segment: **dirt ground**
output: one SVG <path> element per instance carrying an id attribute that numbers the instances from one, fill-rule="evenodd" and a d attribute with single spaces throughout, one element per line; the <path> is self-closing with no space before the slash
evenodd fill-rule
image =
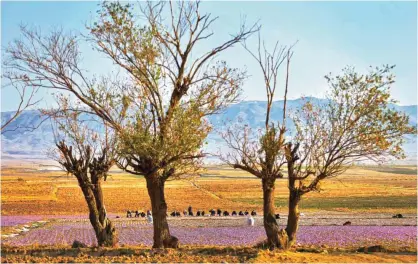
<path id="1" fill-rule="evenodd" d="M 14 248 L 2 249 L 1 263 L 5 263 L 52 262 L 56 263 L 71 262 L 80 262 L 84 263 L 97 262 L 101 263 L 108 262 L 130 263 L 135 262 L 165 262 L 176 263 L 180 262 L 187 263 L 238 263 L 280 262 L 293 263 L 308 263 L 312 262 L 329 263 L 398 263 L 402 262 L 411 263 L 416 263 L 417 259 L 416 253 L 411 253 L 407 252 L 403 253 L 362 253 L 342 251 L 323 251 L 319 253 L 307 252 L 300 252 L 293 250 L 284 252 L 276 250 L 274 251 L 243 247 L 183 247 L 177 250 L 171 249 L 159 251 L 143 248 L 133 248 L 109 249 L 82 249 L 48 248 Z"/>

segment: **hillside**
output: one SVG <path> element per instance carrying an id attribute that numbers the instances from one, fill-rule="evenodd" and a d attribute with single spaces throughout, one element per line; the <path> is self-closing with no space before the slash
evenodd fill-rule
<path id="1" fill-rule="evenodd" d="M 3 158 L 11 158 L 15 155 L 29 155 L 33 158 L 46 158 L 45 154 L 49 147 L 53 147 L 54 137 L 51 127 L 50 121 L 43 122 L 38 128 L 33 131 L 28 131 L 27 127 L 36 127 L 41 122 L 42 118 L 37 111 L 24 111 L 15 121 L 11 123 L 6 132 L 1 135 L 2 155 Z M 226 123 L 230 124 L 240 119 L 249 124 L 253 129 L 262 128 L 264 123 L 266 101 L 244 101 L 239 103 L 232 105 L 220 114 L 210 117 L 210 121 L 214 128 L 208 139 L 208 143 L 206 146 L 206 151 L 215 152 L 224 147 L 223 142 L 218 133 Z M 405 106 L 394 105 L 393 107 L 410 115 L 410 122 L 413 126 L 417 124 L 417 105 Z M 271 121 L 277 121 L 281 120 L 283 113 L 283 101 L 275 101 L 272 108 Z M 413 137 L 404 146 L 408 156 L 409 161 L 413 160 L 415 163 L 416 151 L 416 141 Z M 303 99 L 288 100 L 289 111 L 295 110 L 301 107 L 304 101 Z M 2 123 L 11 116 L 14 112 L 1 112 Z M 310 98 L 313 102 L 320 105 L 326 102 L 324 99 Z M 292 133 L 294 129 L 292 122 L 288 118 L 288 133 Z"/>

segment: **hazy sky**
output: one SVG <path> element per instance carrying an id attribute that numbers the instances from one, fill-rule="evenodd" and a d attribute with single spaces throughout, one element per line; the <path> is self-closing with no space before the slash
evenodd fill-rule
<path id="1" fill-rule="evenodd" d="M 226 39 L 230 33 L 236 32 L 244 15 L 249 24 L 258 20 L 262 26 L 262 35 L 269 47 L 277 40 L 284 44 L 291 44 L 298 40 L 291 66 L 289 98 L 297 98 L 303 95 L 322 97 L 327 87 L 323 76 L 329 72 L 338 73 L 345 65 L 351 65 L 364 72 L 369 65 L 396 64 L 395 72 L 397 81 L 392 90 L 393 97 L 403 105 L 417 104 L 417 2 L 411 2 L 240 2 L 203 2 L 202 11 L 211 13 L 220 19 L 213 25 L 214 36 L 205 43 L 201 48 L 209 48 Z M 38 26 L 44 33 L 58 25 L 68 30 L 83 31 L 85 23 L 93 20 L 99 2 L 7 2 L 1 1 L 1 44 L 3 49 L 11 40 L 19 37 L 19 24 Z M 235 67 L 245 67 L 251 76 L 244 85 L 243 100 L 265 100 L 265 94 L 260 71 L 252 59 L 239 45 L 220 57 Z M 94 54 L 88 46 L 83 46 L 84 67 L 98 73 L 105 73 L 109 68 L 98 55 Z M 17 103 L 14 91 L 2 88 L 1 111 L 15 110 Z M 51 105 L 51 99 L 44 90 L 41 95 L 47 103 Z M 247 44 L 255 48 L 256 35 Z M 280 90 L 276 100 L 282 96 Z"/>

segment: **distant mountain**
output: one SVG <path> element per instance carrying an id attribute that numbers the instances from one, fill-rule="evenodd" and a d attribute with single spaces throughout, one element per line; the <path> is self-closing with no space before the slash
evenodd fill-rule
<path id="1" fill-rule="evenodd" d="M 2 155 L 6 154 L 17 155 L 33 155 L 44 156 L 47 149 L 53 146 L 54 138 L 50 120 L 42 122 L 43 118 L 40 114 L 40 112 L 35 110 L 31 110 L 29 111 L 25 111 L 6 128 L 5 132 L 1 135 Z M 12 116 L 14 112 L 1 112 L 1 118 L 2 124 Z"/>
<path id="2" fill-rule="evenodd" d="M 40 124 L 38 128 L 32 131 L 25 128 L 30 127 L 36 127 L 41 122 L 42 118 L 37 111 L 24 111 L 15 121 L 11 123 L 6 132 L 1 135 L 2 157 L 9 157 L 15 155 L 30 155 L 31 157 L 46 158 L 45 153 L 47 149 L 53 147 L 53 142 L 54 136 L 51 127 L 50 121 L 46 121 Z M 254 129 L 263 128 L 264 124 L 266 109 L 266 101 L 244 101 L 230 106 L 226 110 L 219 114 L 210 117 L 210 122 L 213 124 L 214 130 L 208 137 L 208 143 L 205 147 L 206 151 L 213 152 L 224 147 L 224 143 L 216 131 L 222 130 L 222 127 L 226 124 L 230 125 L 231 123 L 236 122 L 240 119 Z M 417 105 L 406 106 L 392 105 L 395 109 L 405 112 L 410 118 L 410 123 L 417 126 Z M 278 121 L 282 120 L 283 112 L 283 101 L 275 101 L 272 106 L 271 121 Z M 404 147 L 409 159 L 416 163 L 416 137 L 411 137 Z M 288 111 L 292 111 L 301 107 L 305 101 L 304 99 L 297 99 L 287 101 Z M 314 103 L 320 105 L 325 104 L 327 100 L 310 97 L 309 100 Z M 11 116 L 14 112 L 1 112 L 2 123 Z M 294 132 L 294 127 L 290 119 L 287 119 L 287 126 L 289 133 Z"/>

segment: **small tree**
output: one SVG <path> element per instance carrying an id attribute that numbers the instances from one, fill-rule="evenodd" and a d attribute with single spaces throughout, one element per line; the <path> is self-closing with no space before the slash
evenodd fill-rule
<path id="1" fill-rule="evenodd" d="M 79 109 L 70 106 L 69 99 L 61 96 L 59 100 L 60 109 L 46 112 L 54 121 L 56 125 L 56 145 L 57 149 L 51 152 L 52 158 L 59 162 L 66 172 L 75 176 L 81 189 L 89 209 L 89 216 L 90 222 L 94 229 L 97 240 L 99 246 L 114 246 L 119 242 L 114 225 L 108 217 L 105 207 L 102 186 L 102 182 L 106 180 L 109 170 L 115 163 L 114 157 L 116 144 L 114 135 L 106 125 L 103 132 L 103 120 L 91 120 L 92 116 L 83 115 Z"/>
<path id="2" fill-rule="evenodd" d="M 303 195 L 313 191 L 320 191 L 320 184 L 323 180 L 340 175 L 356 162 L 367 160 L 383 161 L 385 157 L 405 158 L 402 146 L 405 134 L 416 134 L 416 128 L 409 125 L 409 117 L 405 114 L 394 110 L 390 104 L 395 102 L 390 96 L 390 87 L 394 80 L 394 76 L 389 72 L 394 66 L 383 66 L 385 67 L 372 69 L 368 74 L 359 74 L 351 68 L 344 69 L 343 74 L 335 77 L 326 76 L 330 89 L 327 100 L 326 105 L 318 105 L 308 102 L 294 115 L 294 120 L 296 131 L 291 143 L 285 144 L 285 153 L 288 171 L 289 205 L 289 215 L 286 229 L 289 246 L 295 243 L 299 217 L 298 205 Z"/>
<path id="3" fill-rule="evenodd" d="M 274 192 L 276 179 L 283 177 L 282 168 L 285 163 L 283 148 L 285 142 L 284 138 L 286 130 L 286 108 L 288 85 L 289 69 L 290 61 L 292 56 L 291 47 L 280 47 L 277 42 L 272 53 L 268 52 L 264 44 L 261 46 L 261 39 L 259 34 L 258 39 L 259 39 L 258 52 L 253 54 L 244 44 L 244 46 L 255 59 L 262 70 L 267 97 L 265 128 L 255 135 L 251 130 L 247 124 L 242 127 L 238 125 L 230 127 L 222 135 L 231 152 L 225 155 L 221 155 L 221 159 L 233 168 L 246 171 L 261 179 L 262 183 L 263 197 L 263 212 L 264 218 L 263 222 L 267 237 L 267 243 L 271 248 L 278 247 L 284 247 L 285 240 L 280 240 L 284 231 L 279 229 L 275 216 Z M 279 70 L 284 61 L 286 64 L 286 76 L 284 92 L 284 101 L 282 122 L 276 125 L 270 119 L 270 114 L 273 100 L 279 80 L 278 81 Z"/>

